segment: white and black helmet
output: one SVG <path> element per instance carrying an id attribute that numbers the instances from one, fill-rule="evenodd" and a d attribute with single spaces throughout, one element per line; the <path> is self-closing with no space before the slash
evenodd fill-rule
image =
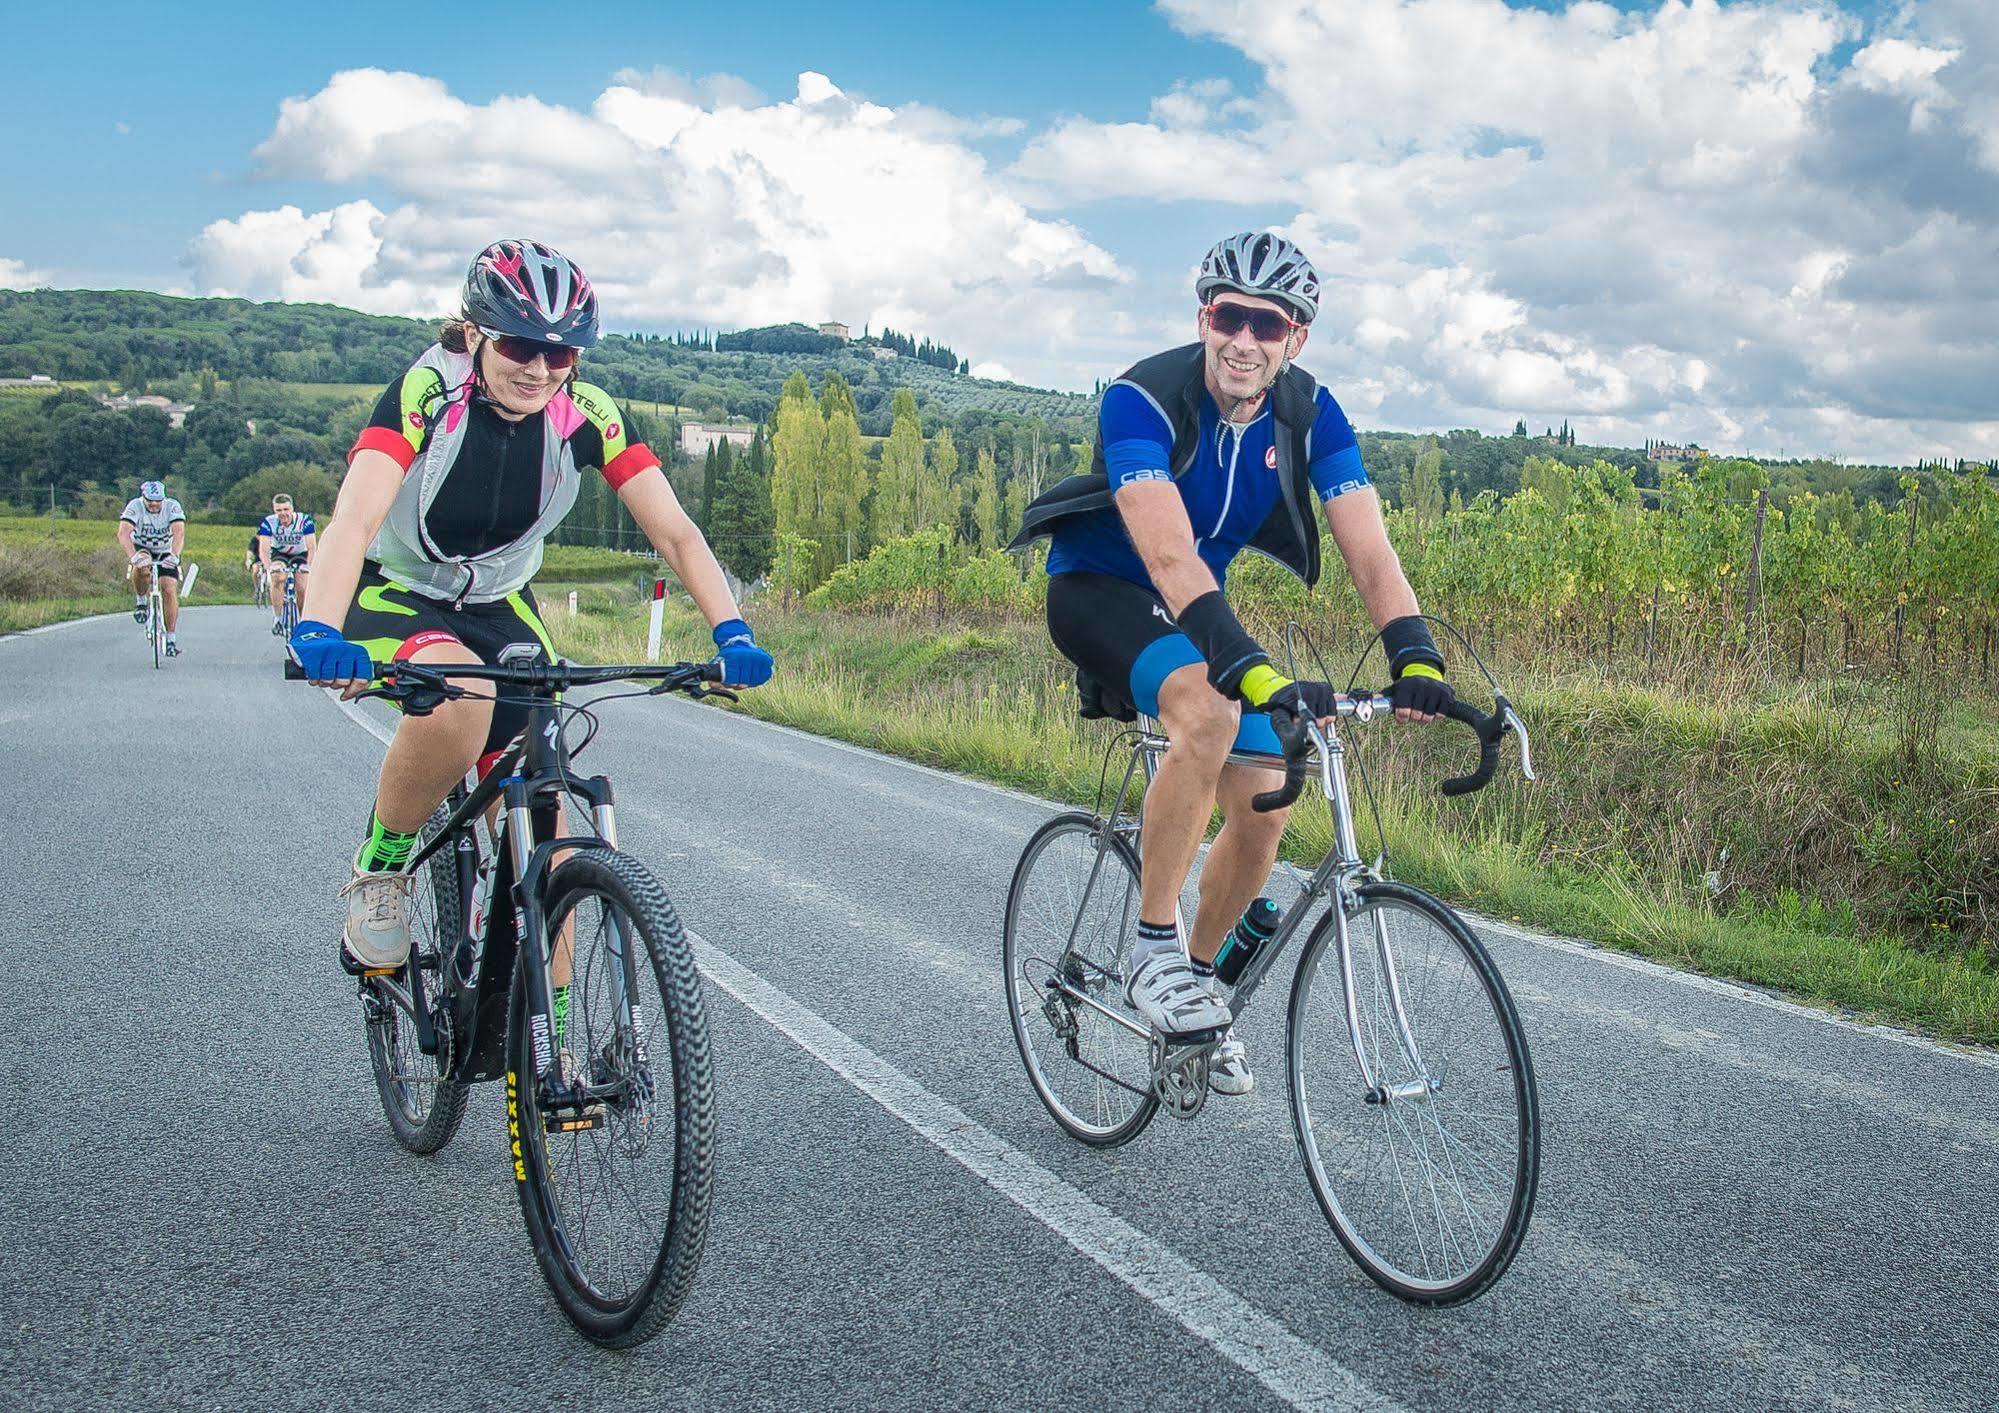
<path id="1" fill-rule="evenodd" d="M 1319 310 L 1320 276 L 1308 258 L 1291 241 L 1270 232 L 1251 231 L 1234 234 L 1217 243 L 1204 257 L 1196 284 L 1196 297 L 1206 305 L 1215 291 L 1224 290 L 1271 299 L 1291 307 L 1299 323 L 1310 324 Z"/>

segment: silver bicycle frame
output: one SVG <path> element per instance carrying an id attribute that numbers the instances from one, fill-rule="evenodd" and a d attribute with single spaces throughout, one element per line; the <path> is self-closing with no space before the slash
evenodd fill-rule
<path id="1" fill-rule="evenodd" d="M 1301 895 L 1282 914 L 1270 940 L 1261 946 L 1232 990 L 1231 1021 L 1239 1019 L 1280 955 L 1320 902 L 1331 897 L 1351 1048 L 1367 1091 L 1375 1092 L 1380 1082 L 1368 1060 L 1360 1024 L 1348 918 L 1358 907 L 1357 888 L 1376 876 L 1360 855 L 1349 790 L 1344 747 L 1336 730 L 1307 722 L 1318 782 L 1328 802 L 1335 826 L 1335 847 L 1305 881 Z M 1126 815 L 1125 804 L 1134 769 L 1143 769 L 1148 791 L 1169 742 L 1156 718 L 1140 716 L 1140 732 L 1103 833 L 1085 899 L 1093 893 L 1112 834 L 1128 838 L 1136 849 L 1143 824 L 1143 797 L 1135 814 Z M 1388 987 L 1397 1040 L 1413 1072 L 1425 1078 L 1411 1083 L 1428 1089 L 1427 1074 L 1401 996 L 1392 945 L 1385 928 L 1376 927 L 1376 947 Z M 1364 722 L 1393 711 L 1387 696 L 1341 698 L 1336 715 Z M 1149 1037 L 1149 1031 L 1070 987 L 1059 975 L 1055 982 L 1067 996 L 1087 1004 L 1128 1029 Z M 1231 751 L 1227 763 L 1270 771 L 1278 765 L 1273 756 Z M 1183 938 L 1188 934 L 1176 902 L 1176 917 Z M 1080 909 L 1069 938 L 1071 947 L 1082 916 Z"/>

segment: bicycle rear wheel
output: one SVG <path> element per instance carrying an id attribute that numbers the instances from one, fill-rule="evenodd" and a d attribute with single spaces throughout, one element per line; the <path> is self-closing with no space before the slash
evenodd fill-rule
<path id="1" fill-rule="evenodd" d="M 470 1084 L 448 1078 L 453 1062 L 450 1006 L 440 1005 L 447 973 L 444 938 L 456 937 L 462 904 L 452 849 L 443 847 L 429 859 L 409 898 L 412 944 L 409 964 L 396 976 L 371 978 L 366 1000 L 368 1045 L 371 1067 L 386 1117 L 398 1142 L 415 1154 L 436 1153 L 455 1137 L 469 1098 Z M 420 972 L 424 1004 L 432 1013 L 438 1043 L 435 1054 L 424 1054 L 417 1040 L 411 972 Z M 440 807 L 420 832 L 420 843 L 429 843 L 448 819 L 455 799 Z"/>
<path id="2" fill-rule="evenodd" d="M 673 1317 L 690 1289 L 703 1251 L 711 1201 L 715 1118 L 709 1039 L 698 974 L 680 921 L 657 881 L 638 861 L 609 849 L 588 849 L 556 867 L 544 893 L 548 938 L 573 925 L 568 1013 L 558 1051 L 597 1100 L 583 1110 L 551 1107 L 533 1062 L 525 961 L 515 970 L 506 1083 L 517 1192 L 539 1265 L 564 1312 L 588 1339 L 614 1348 L 648 1341 Z"/>
<path id="3" fill-rule="evenodd" d="M 1359 906 L 1348 921 L 1352 977 L 1344 976 L 1334 917 L 1322 918 L 1303 951 L 1291 998 L 1287 1041 L 1294 1124 L 1312 1188 L 1339 1241 L 1365 1272 L 1384 1288 L 1415 1304 L 1448 1305 L 1474 1298 L 1500 1277 L 1516 1254 L 1531 1218 L 1539 1164 L 1538 1100 L 1527 1043 L 1509 994 L 1484 947 L 1450 908 L 1423 892 L 1400 884 L 1374 882 L 1359 889 Z M 1378 1087 L 1364 1092 L 1349 1027 L 1351 1014 Z M 1396 1018 L 1397 993 L 1409 1026 L 1406 1038 Z"/>
<path id="4" fill-rule="evenodd" d="M 1151 1088 L 1150 1032 L 1124 998 L 1123 975 L 1138 920 L 1140 865 L 1123 838 L 1105 839 L 1100 821 L 1091 814 L 1073 811 L 1046 822 L 1030 839 L 1015 870 L 1005 913 L 1003 951 L 1008 1006 L 1018 1047 L 1035 1091 L 1061 1128 L 1084 1143 L 1106 1147 L 1124 1144 L 1141 1132 L 1159 1107 Z M 1121 1024 L 1098 1006 L 1130 1021 L 1135 1030 Z"/>

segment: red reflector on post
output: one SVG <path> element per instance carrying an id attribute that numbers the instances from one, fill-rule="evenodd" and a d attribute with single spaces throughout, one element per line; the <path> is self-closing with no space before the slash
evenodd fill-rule
<path id="1" fill-rule="evenodd" d="M 655 581 L 653 596 L 654 600 L 664 600 L 666 589 L 666 581 L 662 578 Z"/>

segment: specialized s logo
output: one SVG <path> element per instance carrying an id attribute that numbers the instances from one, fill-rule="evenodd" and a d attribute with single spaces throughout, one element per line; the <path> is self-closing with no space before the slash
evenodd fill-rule
<path id="1" fill-rule="evenodd" d="M 1277 451 L 1274 444 L 1266 450 L 1265 459 L 1266 466 L 1271 469 L 1276 469 L 1278 462 Z"/>

